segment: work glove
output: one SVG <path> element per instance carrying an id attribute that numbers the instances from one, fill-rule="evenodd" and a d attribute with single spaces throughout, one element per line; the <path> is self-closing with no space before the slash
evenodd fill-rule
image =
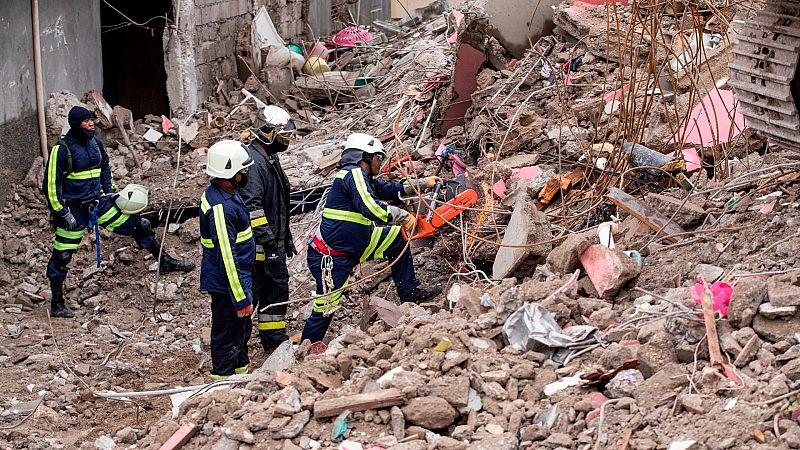
<path id="1" fill-rule="evenodd" d="M 239 318 L 249 317 L 253 310 L 253 306 L 252 303 L 246 306 L 246 307 L 239 309 L 236 310 L 236 313 Z"/>
<path id="2" fill-rule="evenodd" d="M 402 225 L 406 233 L 406 235 L 410 237 L 414 234 L 417 224 L 417 220 L 415 215 L 409 213 L 402 222 Z"/>
<path id="3" fill-rule="evenodd" d="M 405 219 L 409 212 L 396 206 L 392 205 L 388 205 L 388 209 L 390 216 L 389 223 L 400 223 Z"/>
<path id="4" fill-rule="evenodd" d="M 80 229 L 74 216 L 68 209 L 66 213 L 62 218 L 66 226 L 66 230 L 71 231 L 76 231 Z"/>
<path id="5" fill-rule="evenodd" d="M 407 180 L 403 182 L 403 190 L 406 195 L 411 195 L 416 192 L 414 188 L 419 191 L 427 191 L 433 189 L 437 183 L 442 183 L 443 181 L 440 177 L 436 176 L 430 176 L 428 177 L 420 178 L 416 180 Z"/>

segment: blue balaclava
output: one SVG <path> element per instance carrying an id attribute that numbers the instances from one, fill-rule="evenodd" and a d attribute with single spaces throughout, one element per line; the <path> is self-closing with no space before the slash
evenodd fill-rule
<path id="1" fill-rule="evenodd" d="M 68 122 L 74 135 L 84 137 L 88 140 L 94 136 L 94 131 L 87 130 L 82 128 L 81 124 L 83 120 L 94 118 L 93 114 L 86 108 L 78 106 L 74 106 L 70 111 L 68 115 Z"/>

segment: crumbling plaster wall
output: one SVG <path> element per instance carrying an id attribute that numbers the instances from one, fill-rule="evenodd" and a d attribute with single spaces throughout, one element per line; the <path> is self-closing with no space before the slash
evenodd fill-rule
<path id="1" fill-rule="evenodd" d="M 262 6 L 266 7 L 280 35 L 286 40 L 298 40 L 304 33 L 309 0 L 172 0 L 175 7 L 177 27 L 164 36 L 165 62 L 168 76 L 167 87 L 171 108 L 175 116 L 183 118 L 192 113 L 207 97 L 216 91 L 217 79 L 224 80 L 237 75 L 237 64 L 235 50 L 237 36 L 242 27 L 249 27 L 254 13 Z"/>
<path id="2" fill-rule="evenodd" d="M 31 8 L 31 0 L 3 0 L 0 9 L 0 86 L 3 95 L 0 104 L 0 205 L 8 192 L 9 186 L 23 178 L 39 150 L 36 106 Z M 51 93 L 63 90 L 80 93 L 102 87 L 103 83 L 100 34 L 100 0 L 39 0 L 40 32 L 45 100 Z"/>

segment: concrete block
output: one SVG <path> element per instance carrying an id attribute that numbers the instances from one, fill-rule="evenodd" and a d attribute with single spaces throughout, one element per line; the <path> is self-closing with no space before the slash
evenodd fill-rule
<path id="1" fill-rule="evenodd" d="M 481 0 L 477 4 L 483 7 L 488 16 L 489 24 L 494 31 L 494 35 L 516 58 L 521 58 L 529 46 L 529 40 L 534 43 L 542 36 L 550 33 L 553 28 L 553 7 L 561 2 L 557 0 L 543 0 L 535 2 L 528 0 Z"/>
<path id="2" fill-rule="evenodd" d="M 522 245 L 547 241 L 552 238 L 549 221 L 544 213 L 537 210 L 531 199 L 524 197 L 520 197 L 515 204 L 513 213 L 505 232 L 502 243 L 508 245 Z M 493 266 L 493 278 L 498 279 L 514 276 L 526 276 L 530 274 L 537 263 L 542 262 L 544 257 L 551 251 L 552 243 L 531 247 L 500 247 L 497 252 Z"/>
<path id="3" fill-rule="evenodd" d="M 772 305 L 777 307 L 790 306 L 800 306 L 800 274 L 796 272 L 775 276 L 768 279 L 768 295 L 769 301 Z"/>
<path id="4" fill-rule="evenodd" d="M 597 244 L 589 247 L 581 254 L 580 260 L 598 294 L 604 298 L 611 298 L 616 295 L 623 286 L 638 275 L 640 270 L 634 261 L 628 256 L 620 251 L 611 250 L 604 246 Z"/>

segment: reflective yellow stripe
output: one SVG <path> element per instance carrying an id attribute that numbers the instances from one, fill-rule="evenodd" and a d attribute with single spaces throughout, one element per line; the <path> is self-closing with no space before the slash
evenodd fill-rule
<path id="1" fill-rule="evenodd" d="M 230 378 L 230 375 L 221 375 L 211 374 L 210 376 L 213 381 L 217 381 L 224 380 Z"/>
<path id="2" fill-rule="evenodd" d="M 70 173 L 67 176 L 68 179 L 79 179 L 77 180 L 86 179 L 99 178 L 101 174 L 101 168 L 93 169 L 83 171 Z"/>
<path id="3" fill-rule="evenodd" d="M 119 218 L 105 228 L 109 229 L 108 230 L 113 232 L 114 230 L 128 220 L 130 216 L 128 214 L 122 213 Z M 111 208 L 114 209 L 116 208 Z"/>
<path id="4" fill-rule="evenodd" d="M 330 298 L 329 307 L 331 309 L 339 305 L 340 301 L 345 289 L 348 285 L 350 281 L 348 277 L 341 289 L 335 291 L 333 294 L 329 294 Z M 324 313 L 326 308 L 325 301 L 325 295 L 321 295 L 314 300 L 313 312 L 317 312 Z"/>
<path id="5" fill-rule="evenodd" d="M 358 212 L 354 212 L 341 210 L 330 208 L 325 208 L 323 211 L 323 217 L 333 220 L 347 221 L 369 226 L 373 223 L 367 218 Z"/>
<path id="6" fill-rule="evenodd" d="M 336 178 L 339 179 L 343 179 L 346 175 L 349 172 L 346 170 L 340 170 L 336 175 L 335 179 Z"/>
<path id="7" fill-rule="evenodd" d="M 63 205 L 59 202 L 56 186 L 57 170 L 57 163 L 59 144 L 52 147 L 49 158 L 47 174 L 47 197 L 53 211 L 57 212 L 63 209 Z"/>
<path id="8" fill-rule="evenodd" d="M 364 179 L 362 170 L 359 168 L 351 169 L 357 190 L 361 199 L 372 214 L 382 222 L 388 222 L 389 218 L 388 210 L 381 207 L 369 192 L 367 188 L 365 179 Z"/>
<path id="9" fill-rule="evenodd" d="M 373 228 L 371 233 L 369 245 L 368 246 L 362 255 L 360 259 L 360 264 L 366 261 L 377 246 L 380 240 L 381 232 L 382 228 L 376 227 Z"/>
<path id="10" fill-rule="evenodd" d="M 383 258 L 383 254 L 387 249 L 394 241 L 397 237 L 400 232 L 400 226 L 392 226 L 383 242 L 380 246 L 375 252 L 375 258 L 379 259 Z"/>
<path id="11" fill-rule="evenodd" d="M 201 196 L 201 211 L 204 215 L 211 207 L 208 201 L 207 202 L 205 191 Z"/>
<path id="12" fill-rule="evenodd" d="M 258 322 L 258 330 L 266 331 L 267 330 L 286 329 L 286 321 L 280 321 L 278 322 Z"/>
<path id="13" fill-rule="evenodd" d="M 249 364 L 242 367 L 236 368 L 235 371 L 236 374 L 247 374 L 249 370 Z"/>
<path id="14" fill-rule="evenodd" d="M 98 218 L 98 223 L 102 225 L 103 225 L 114 217 L 118 211 L 116 208 L 112 207 L 112 208 L 108 210 L 108 211 Z"/>
<path id="15" fill-rule="evenodd" d="M 78 231 L 70 231 L 57 227 L 55 233 L 58 236 L 69 239 L 81 239 L 84 234 L 84 230 L 82 229 Z"/>
<path id="16" fill-rule="evenodd" d="M 252 229 L 253 228 L 249 227 L 247 229 L 237 234 L 236 242 L 237 244 L 245 241 L 252 238 L 253 234 Z"/>
<path id="17" fill-rule="evenodd" d="M 262 217 L 255 219 L 251 220 L 250 225 L 254 228 L 259 226 L 268 224 L 268 221 L 266 217 L 262 216 Z"/>
<path id="18" fill-rule="evenodd" d="M 80 243 L 62 243 L 58 241 L 54 241 L 53 246 L 54 249 L 60 251 L 72 250 L 76 250 L 80 247 Z"/>
<path id="19" fill-rule="evenodd" d="M 263 253 L 256 253 L 255 258 L 256 261 L 265 261 L 265 254 Z"/>
<path id="20" fill-rule="evenodd" d="M 230 287 L 235 301 L 239 302 L 246 299 L 242 286 L 239 279 L 228 236 L 224 213 L 223 205 L 220 204 L 213 207 L 214 219 L 220 250 Z"/>
<path id="21" fill-rule="evenodd" d="M 214 247 L 212 239 L 202 238 L 200 240 L 202 246 L 209 249 L 213 249 Z"/>

